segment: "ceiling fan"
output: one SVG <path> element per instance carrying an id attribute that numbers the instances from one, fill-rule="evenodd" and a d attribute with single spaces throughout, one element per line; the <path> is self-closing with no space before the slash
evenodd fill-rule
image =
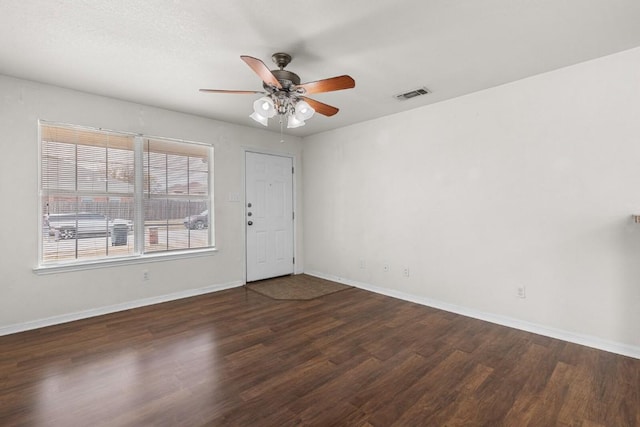
<path id="1" fill-rule="evenodd" d="M 291 61 L 292 57 L 286 53 L 276 53 L 272 55 L 272 60 L 280 69 L 271 70 L 259 59 L 244 55 L 240 57 L 260 78 L 263 82 L 264 91 L 200 89 L 201 92 L 236 94 L 263 94 L 264 96 L 254 102 L 254 113 L 249 116 L 266 127 L 268 123 L 268 119 L 278 114 L 280 118 L 281 127 L 283 124 L 283 117 L 287 117 L 287 127 L 292 128 L 303 126 L 306 119 L 310 118 L 315 112 L 327 116 L 334 116 L 340 109 L 310 98 L 304 95 L 348 89 L 355 87 L 355 80 L 347 75 L 339 76 L 301 84 L 299 75 L 284 69 Z"/>

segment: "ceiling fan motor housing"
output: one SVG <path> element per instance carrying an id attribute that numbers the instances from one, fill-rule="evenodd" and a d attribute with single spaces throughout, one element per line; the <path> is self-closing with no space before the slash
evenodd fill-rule
<path id="1" fill-rule="evenodd" d="M 279 69 L 281 70 L 271 70 L 272 73 L 280 83 L 284 89 L 288 91 L 291 87 L 300 84 L 300 77 L 296 74 L 292 72 L 285 70 Z M 262 84 L 265 89 L 269 89 L 269 86 L 265 83 Z"/>

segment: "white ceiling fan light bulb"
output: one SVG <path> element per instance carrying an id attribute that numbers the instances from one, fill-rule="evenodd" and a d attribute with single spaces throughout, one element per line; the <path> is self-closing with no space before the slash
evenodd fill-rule
<path id="1" fill-rule="evenodd" d="M 248 117 L 250 117 L 257 122 L 263 125 L 264 126 L 268 126 L 268 118 L 255 112 Z"/>
<path id="2" fill-rule="evenodd" d="M 287 122 L 287 128 L 296 128 L 302 126 L 306 125 L 305 124 L 304 120 L 302 120 L 296 117 L 296 115 L 292 115 L 288 117 Z"/>
<path id="3" fill-rule="evenodd" d="M 303 121 L 309 119 L 314 115 L 315 111 L 306 101 L 299 101 L 295 107 L 295 117 L 299 120 Z"/>
<path id="4" fill-rule="evenodd" d="M 276 114 L 276 110 L 272 99 L 268 97 L 262 97 L 255 101 L 253 105 L 254 113 L 263 117 L 267 118 L 271 118 Z"/>

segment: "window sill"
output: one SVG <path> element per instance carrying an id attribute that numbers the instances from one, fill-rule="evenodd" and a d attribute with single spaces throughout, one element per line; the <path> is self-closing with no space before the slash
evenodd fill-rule
<path id="1" fill-rule="evenodd" d="M 134 257 L 103 259 L 78 263 L 63 263 L 40 266 L 33 269 L 33 272 L 38 275 L 42 275 L 69 272 L 94 269 L 107 268 L 126 265 L 131 265 L 170 260 L 209 256 L 219 251 L 216 247 L 186 251 L 167 252 L 156 254 L 147 254 Z"/>

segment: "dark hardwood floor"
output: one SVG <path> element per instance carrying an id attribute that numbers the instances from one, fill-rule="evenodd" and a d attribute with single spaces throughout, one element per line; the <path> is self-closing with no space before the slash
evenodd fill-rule
<path id="1" fill-rule="evenodd" d="M 333 425 L 348 426 L 640 426 L 640 360 L 629 358 L 480 321 L 353 288 L 310 301 L 276 301 L 241 287 L 235 289 L 7 336 L 0 337 L 0 426 L 196 426 L 200 425 L 261 426 Z"/>

